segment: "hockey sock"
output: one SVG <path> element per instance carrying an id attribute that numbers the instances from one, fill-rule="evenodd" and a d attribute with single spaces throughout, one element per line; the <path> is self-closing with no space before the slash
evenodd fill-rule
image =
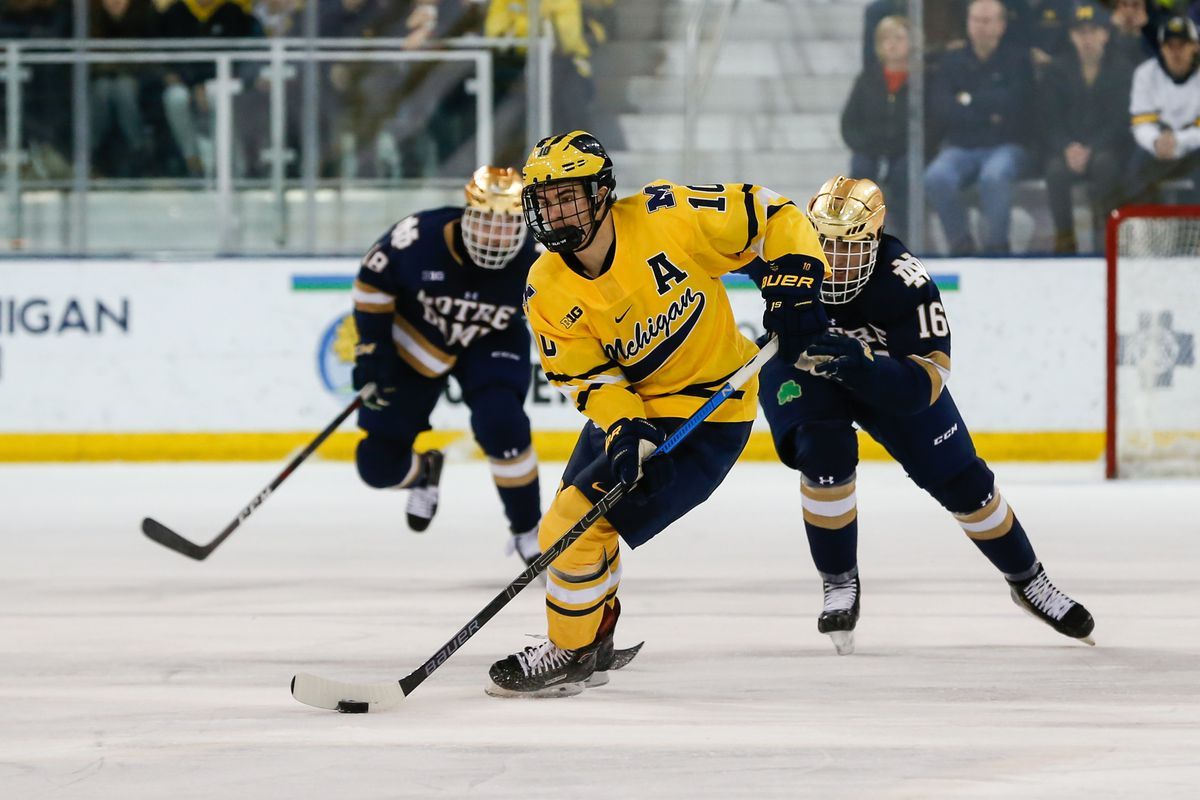
<path id="1" fill-rule="evenodd" d="M 618 535 L 606 519 L 601 518 L 569 548 L 553 562 L 548 571 L 546 603 L 549 639 L 563 649 L 577 649 L 593 643 L 602 620 L 605 607 L 615 599 L 621 575 Z M 575 486 L 567 486 L 554 499 L 542 520 L 539 531 L 539 544 L 544 551 L 590 510 L 592 504 Z"/>
<path id="2" fill-rule="evenodd" d="M 504 459 L 489 458 L 489 465 L 511 529 L 514 533 L 528 531 L 537 526 L 541 514 L 539 481 L 536 455 L 531 446 L 515 457 Z"/>
<path id="3" fill-rule="evenodd" d="M 835 485 L 821 485 L 810 482 L 806 476 L 801 476 L 801 492 L 804 522 L 811 553 L 816 568 L 826 579 L 833 580 L 849 574 L 857 565 L 857 519 L 855 477 L 853 473 L 848 479 Z"/>
<path id="4" fill-rule="evenodd" d="M 1026 574 L 1036 565 L 1036 556 L 1023 527 L 997 488 L 992 490 L 978 511 L 954 514 L 960 525 L 975 545 L 996 568 L 1014 580 Z"/>

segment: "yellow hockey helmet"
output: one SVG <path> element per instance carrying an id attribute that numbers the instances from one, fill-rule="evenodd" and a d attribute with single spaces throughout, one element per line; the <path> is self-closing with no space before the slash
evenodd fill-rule
<path id="1" fill-rule="evenodd" d="M 830 264 L 832 277 L 821 285 L 821 300 L 827 304 L 842 304 L 850 301 L 864 289 L 874 268 L 886 213 L 883 193 L 872 180 L 847 178 L 839 175 L 825 182 L 808 204 L 807 215 L 819 235 L 825 254 Z"/>
<path id="2" fill-rule="evenodd" d="M 486 269 L 501 269 L 512 260 L 525 242 L 526 230 L 521 214 L 522 181 L 515 169 L 485 165 L 478 168 L 465 186 L 466 205 L 461 222 L 463 239 L 468 255 L 475 264 Z"/>
<path id="3" fill-rule="evenodd" d="M 615 181 L 612 162 L 601 144 L 592 134 L 579 130 L 546 138 L 535 145 L 523 169 L 525 184 L 522 196 L 525 218 L 536 239 L 552 252 L 573 252 L 585 248 L 592 240 L 605 210 L 615 199 Z"/>

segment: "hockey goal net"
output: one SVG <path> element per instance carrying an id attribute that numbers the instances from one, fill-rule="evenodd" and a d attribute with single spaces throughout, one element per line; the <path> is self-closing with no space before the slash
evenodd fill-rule
<path id="1" fill-rule="evenodd" d="M 1200 205 L 1183 206 L 1136 206 L 1119 209 L 1108 219 L 1107 240 L 1108 279 L 1107 472 L 1109 478 L 1200 475 L 1200 366 L 1197 362 L 1197 341 L 1200 337 Z"/>

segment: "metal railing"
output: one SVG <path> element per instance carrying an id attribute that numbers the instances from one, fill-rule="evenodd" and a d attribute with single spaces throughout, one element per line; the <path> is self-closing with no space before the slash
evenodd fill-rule
<path id="1" fill-rule="evenodd" d="M 212 40 L 7 40 L 0 42 L 5 54 L 0 71 L 6 103 L 4 166 L 4 189 L 9 249 L 19 249 L 24 237 L 23 198 L 26 191 L 39 189 L 66 193 L 70 207 L 63 250 L 75 253 L 88 253 L 88 194 L 99 189 L 181 189 L 210 191 L 216 200 L 218 233 L 215 250 L 226 253 L 234 245 L 236 227 L 235 192 L 244 188 L 270 189 L 276 206 L 276 245 L 282 249 L 287 241 L 287 192 L 302 189 L 304 196 L 301 251 L 316 252 L 317 190 L 323 187 L 341 189 L 372 186 L 372 180 L 320 179 L 316 66 L 323 63 L 426 64 L 469 64 L 474 68 L 465 88 L 474 96 L 474 162 L 490 163 L 495 149 L 493 122 L 493 50 L 518 46 L 528 48 L 529 114 L 526 121 L 526 139 L 532 140 L 551 127 L 548 117 L 551 76 L 545 62 L 554 45 L 547 31 L 541 38 L 515 39 L 468 37 L 439 41 L 440 50 L 403 50 L 403 39 L 293 38 L 240 40 L 223 38 L 217 48 Z M 92 178 L 88 95 L 92 64 L 167 65 L 181 62 L 211 65 L 216 77 L 206 82 L 212 110 L 213 172 L 204 179 L 132 178 L 99 180 Z M 71 82 L 72 180 L 24 180 L 20 172 L 28 154 L 22 152 L 24 82 L 29 78 L 31 68 L 43 65 L 75 66 Z M 235 64 L 261 62 L 268 85 L 268 148 L 264 161 L 270 165 L 267 181 L 234 178 L 233 98 L 243 88 L 235 75 Z M 286 106 L 288 81 L 298 79 L 287 67 L 301 66 L 300 178 L 287 178 Z M 448 182 L 426 179 L 418 185 L 437 186 Z"/>

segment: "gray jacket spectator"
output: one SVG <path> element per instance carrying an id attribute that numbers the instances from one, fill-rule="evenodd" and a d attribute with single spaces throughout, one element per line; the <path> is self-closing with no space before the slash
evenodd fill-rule
<path id="1" fill-rule="evenodd" d="M 925 172 L 926 196 L 940 218 L 950 250 L 957 255 L 975 251 L 961 192 L 977 182 L 985 227 L 984 246 L 989 253 L 1009 252 L 1008 234 L 1014 184 L 1026 166 L 1028 155 L 1024 146 L 1032 87 L 1032 70 L 1027 49 L 1003 44 L 1006 27 L 1005 7 L 997 0 L 972 0 L 968 10 L 968 47 L 948 52 L 930 83 L 930 113 L 944 130 L 943 147 Z"/>
<path id="2" fill-rule="evenodd" d="M 1125 98 L 1129 96 L 1132 67 L 1120 55 L 1108 48 L 1110 34 L 1104 10 L 1088 2 L 1077 6 L 1069 31 L 1075 54 L 1057 60 L 1046 73 L 1039 91 L 1040 109 L 1048 157 L 1045 171 L 1050 205 L 1056 233 L 1055 253 L 1075 253 L 1078 248 L 1072 215 L 1071 186 L 1082 181 L 1087 185 L 1092 214 L 1093 246 L 1100 247 L 1106 217 L 1115 205 L 1118 179 L 1129 151 L 1130 141 Z"/>

